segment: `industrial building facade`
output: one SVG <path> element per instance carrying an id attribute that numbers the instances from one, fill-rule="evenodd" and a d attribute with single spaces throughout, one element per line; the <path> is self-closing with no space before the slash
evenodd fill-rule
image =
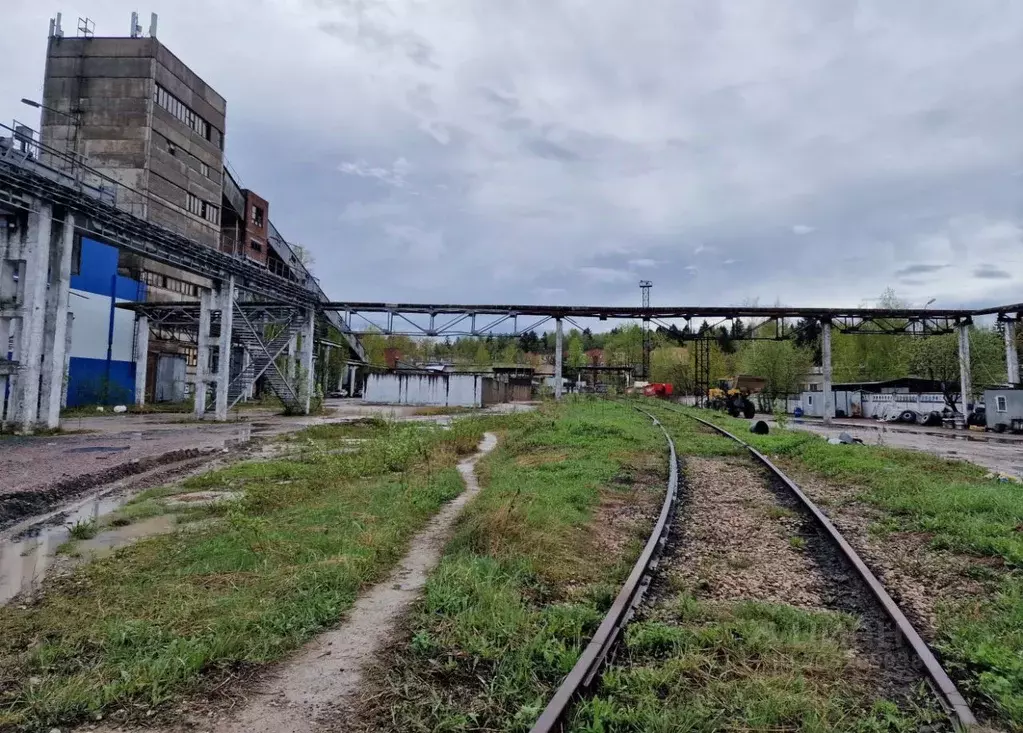
<path id="1" fill-rule="evenodd" d="M 58 19 L 48 39 L 40 129 L 41 163 L 68 170 L 78 159 L 103 175 L 117 188 L 116 206 L 203 245 L 255 263 L 281 277 L 304 283 L 312 281 L 306 269 L 270 221 L 270 202 L 242 186 L 227 172 L 223 152 L 226 128 L 226 100 L 154 37 L 64 37 Z M 138 401 L 178 402 L 187 399 L 199 365 L 195 339 L 156 324 L 138 334 L 133 313 L 115 307 L 130 300 L 157 303 L 199 302 L 201 292 L 215 286 L 211 279 L 76 234 L 70 307 L 72 319 L 66 402 L 70 406 Z M 236 365 L 246 362 L 239 345 L 231 357 Z M 135 365 L 139 354 L 144 355 L 145 367 Z"/>

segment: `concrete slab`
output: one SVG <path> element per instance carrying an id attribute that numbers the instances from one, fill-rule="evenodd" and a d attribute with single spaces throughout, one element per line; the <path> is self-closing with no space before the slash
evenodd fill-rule
<path id="1" fill-rule="evenodd" d="M 845 431 L 867 444 L 874 445 L 878 444 L 926 452 L 947 459 L 968 461 L 993 471 L 1023 479 L 1023 452 L 1018 436 L 999 436 L 962 430 L 947 430 L 936 433 L 934 428 L 920 428 L 916 426 L 889 426 L 885 424 L 859 424 L 855 421 L 844 421 L 826 427 L 820 422 L 790 421 L 786 427 L 817 433 L 832 438 Z M 768 420 L 773 427 L 774 421 Z"/>

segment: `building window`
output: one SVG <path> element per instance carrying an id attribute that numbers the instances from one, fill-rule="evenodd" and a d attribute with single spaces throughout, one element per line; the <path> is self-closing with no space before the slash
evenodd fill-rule
<path id="1" fill-rule="evenodd" d="M 808 406 L 813 406 L 813 397 L 812 395 L 808 395 L 807 398 L 808 402 Z"/>
<path id="2" fill-rule="evenodd" d="M 253 204 L 252 209 L 252 220 L 255 226 L 262 228 L 264 220 L 264 211 L 262 207 Z"/>
<path id="3" fill-rule="evenodd" d="M 205 201 L 190 193 L 187 193 L 187 210 L 191 213 L 215 224 L 220 224 L 220 208 L 210 203 Z"/>
<path id="4" fill-rule="evenodd" d="M 207 202 L 203 201 L 202 204 L 201 216 L 212 223 L 216 224 L 220 224 L 220 208 Z"/>
<path id="5" fill-rule="evenodd" d="M 200 171 L 202 175 L 206 177 L 210 177 L 210 172 L 208 164 L 204 162 L 200 161 Z"/>
<path id="6" fill-rule="evenodd" d="M 250 248 L 255 251 L 262 252 L 262 243 L 255 239 L 251 239 L 250 242 Z"/>
<path id="7" fill-rule="evenodd" d="M 142 271 L 140 280 L 146 284 L 153 287 L 163 288 L 165 285 L 164 280 L 164 276 L 150 271 Z"/>
<path id="8" fill-rule="evenodd" d="M 157 83 L 155 87 L 154 100 L 159 106 L 165 109 L 199 135 L 222 148 L 222 135 L 205 120 Z"/>
<path id="9" fill-rule="evenodd" d="M 996 396 L 996 412 L 1007 412 L 1007 400 L 1005 396 Z"/>
<path id="10" fill-rule="evenodd" d="M 190 348 L 185 351 L 186 363 L 186 367 L 196 367 L 198 362 L 198 353 L 197 349 Z"/>

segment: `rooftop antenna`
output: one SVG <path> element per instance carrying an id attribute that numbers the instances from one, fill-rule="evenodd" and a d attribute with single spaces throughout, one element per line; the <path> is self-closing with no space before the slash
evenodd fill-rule
<path id="1" fill-rule="evenodd" d="M 78 22 L 77 33 L 78 37 L 91 38 L 94 36 L 95 22 L 88 18 L 79 17 Z"/>
<path id="2" fill-rule="evenodd" d="M 55 38 L 62 38 L 64 35 L 61 25 L 62 13 L 58 12 L 55 18 L 50 18 L 49 33 L 50 37 Z"/>
<path id="3" fill-rule="evenodd" d="M 139 17 L 137 12 L 133 11 L 131 14 L 130 38 L 138 38 L 142 32 L 142 28 L 139 24 Z"/>
<path id="4" fill-rule="evenodd" d="M 151 20 L 150 24 L 149 33 L 150 37 L 154 38 L 158 37 L 157 36 L 158 15 L 154 11 L 151 15 Z"/>

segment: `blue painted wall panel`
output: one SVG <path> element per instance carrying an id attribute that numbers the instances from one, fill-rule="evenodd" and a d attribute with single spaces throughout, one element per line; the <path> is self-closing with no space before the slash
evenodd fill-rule
<path id="1" fill-rule="evenodd" d="M 69 374 L 68 407 L 104 404 L 112 405 L 117 404 L 131 405 L 134 401 L 135 365 L 129 361 L 112 361 L 108 362 L 104 359 L 95 359 L 72 357 L 70 361 Z"/>
<path id="2" fill-rule="evenodd" d="M 144 299 L 144 286 L 138 281 L 117 274 L 118 262 L 118 248 L 82 236 L 81 241 L 81 259 L 80 274 L 71 276 L 71 288 L 91 293 L 101 294 L 123 300 L 135 301 Z"/>
<path id="3" fill-rule="evenodd" d="M 140 282 L 117 274 L 118 248 L 82 236 L 80 273 L 71 277 L 71 289 L 77 293 L 71 299 L 70 306 L 75 315 L 68 378 L 68 406 L 100 404 L 130 404 L 134 401 L 135 367 L 131 359 L 134 334 L 134 314 L 113 308 L 118 301 L 145 300 L 145 286 Z"/>

